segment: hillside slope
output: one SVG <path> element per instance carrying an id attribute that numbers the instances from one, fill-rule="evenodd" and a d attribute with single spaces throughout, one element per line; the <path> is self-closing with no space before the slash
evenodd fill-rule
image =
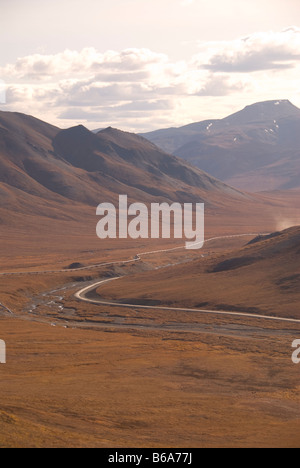
<path id="1" fill-rule="evenodd" d="M 0 112 L 0 192 L 5 203 L 2 207 L 24 213 L 33 213 L 43 204 L 60 206 L 74 202 L 96 207 L 100 202 L 116 200 L 119 194 L 127 194 L 131 199 L 149 202 L 154 197 L 177 201 L 190 201 L 207 197 L 209 193 L 228 194 L 234 197 L 242 197 L 242 194 L 173 156 L 166 154 L 147 141 L 138 136 L 111 129 L 105 130 L 96 135 L 81 125 L 67 130 L 61 130 L 27 115 Z"/>
<path id="2" fill-rule="evenodd" d="M 115 285 L 108 285 L 99 290 L 101 297 L 119 300 L 135 300 L 137 304 L 152 300 L 159 304 L 177 307 L 200 308 L 258 313 L 274 316 L 290 317 L 300 319 L 299 303 L 300 299 L 300 227 L 295 227 L 269 236 L 261 236 L 241 249 L 227 252 L 223 255 L 214 255 L 208 258 L 202 258 L 188 263 L 157 271 L 144 273 L 139 275 L 139 288 L 136 288 L 137 278 L 133 277 L 123 279 L 119 283 L 117 292 Z M 120 299 L 120 289 L 123 293 Z"/>
<path id="3" fill-rule="evenodd" d="M 300 188 L 300 110 L 286 100 L 263 102 L 248 106 L 243 110 L 221 120 L 210 120 L 185 126 L 177 129 L 162 130 L 143 135 L 162 148 L 179 156 L 223 181 L 243 190 L 252 191 Z"/>

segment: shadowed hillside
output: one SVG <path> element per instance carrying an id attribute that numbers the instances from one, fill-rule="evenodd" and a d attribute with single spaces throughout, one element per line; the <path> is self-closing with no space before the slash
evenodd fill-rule
<path id="1" fill-rule="evenodd" d="M 208 197 L 208 193 L 214 192 L 239 198 L 243 195 L 197 169 L 193 168 L 186 163 L 160 150 L 152 144 L 138 136 L 111 129 L 103 131 L 96 135 L 81 125 L 67 130 L 61 130 L 31 117 L 21 114 L 0 112 L 0 190 L 5 201 L 5 208 L 31 213 L 46 203 L 48 209 L 75 202 L 95 207 L 102 201 L 116 200 L 118 194 L 125 193 L 134 200 L 150 201 L 153 196 L 176 201 L 190 201 Z"/>
<path id="2" fill-rule="evenodd" d="M 263 102 L 248 106 L 243 110 L 221 120 L 209 120 L 189 125 L 176 129 L 165 129 L 143 135 L 162 148 L 181 157 L 196 166 L 222 180 L 243 190 L 252 191 L 300 188 L 300 110 L 286 100 Z"/>
<path id="3" fill-rule="evenodd" d="M 204 308 L 211 309 L 258 313 L 270 315 L 296 318 L 300 318 L 299 304 L 300 300 L 300 227 L 296 227 L 278 233 L 274 236 L 264 236 L 239 250 L 228 252 L 223 255 L 216 255 L 209 258 L 204 258 L 153 273 L 140 274 L 138 290 L 136 286 L 136 281 L 134 277 L 122 279 L 122 299 L 134 298 L 139 301 L 156 299 L 157 303 L 179 307 Z M 119 299 L 119 293 L 112 284 L 104 287 L 99 290 L 101 297 Z"/>

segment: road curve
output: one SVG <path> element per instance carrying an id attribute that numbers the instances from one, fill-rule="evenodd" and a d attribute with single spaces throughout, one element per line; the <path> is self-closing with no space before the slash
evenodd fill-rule
<path id="1" fill-rule="evenodd" d="M 0 304 L 0 308 L 4 310 L 10 314 L 10 315 L 14 315 L 12 311 L 1 303 Z"/>
<path id="2" fill-rule="evenodd" d="M 300 319 L 296 319 L 279 317 L 267 316 L 256 314 L 244 313 L 240 312 L 220 311 L 202 309 L 180 308 L 172 307 L 154 306 L 150 306 L 110 302 L 99 300 L 89 299 L 85 296 L 89 293 L 95 290 L 100 286 L 106 283 L 117 280 L 121 279 L 121 277 L 117 277 L 98 282 L 84 288 L 79 291 L 75 294 L 75 298 L 82 301 L 97 305 L 103 305 L 113 307 L 121 307 L 133 309 L 161 310 L 177 312 L 196 312 L 205 314 L 216 315 L 230 316 L 251 318 L 285 322 L 294 323 L 300 323 Z"/>

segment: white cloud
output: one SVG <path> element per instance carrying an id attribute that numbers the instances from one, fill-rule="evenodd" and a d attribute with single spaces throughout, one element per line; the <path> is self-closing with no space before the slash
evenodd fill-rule
<path id="1" fill-rule="evenodd" d="M 240 92 L 244 91 L 247 85 L 246 81 L 237 81 L 225 75 L 215 75 L 211 74 L 204 86 L 199 89 L 196 93 L 199 96 L 226 96 L 230 95 L 235 92 Z"/>
<path id="2" fill-rule="evenodd" d="M 48 55 L 36 54 L 17 59 L 16 64 L 10 64 L 0 69 L 2 76 L 7 76 L 15 77 L 21 80 L 48 80 L 55 76 L 69 75 L 76 74 L 76 76 L 86 75 L 88 73 L 104 73 L 105 71 L 122 73 L 125 72 L 133 72 L 137 70 L 146 69 L 150 66 L 166 63 L 168 59 L 165 55 L 161 54 L 155 53 L 147 49 L 128 49 L 119 53 L 114 51 L 108 51 L 104 53 L 99 53 L 95 48 L 85 48 L 79 52 L 69 50 L 53 55 Z"/>
<path id="3" fill-rule="evenodd" d="M 300 59 L 300 28 L 292 27 L 280 32 L 266 32 L 258 33 L 232 41 L 199 44 L 201 52 L 195 58 L 195 62 L 200 66 L 213 72 L 242 73 L 254 72 L 264 70 L 276 70 L 292 68 L 296 66 Z"/>
<path id="4" fill-rule="evenodd" d="M 94 48 L 85 48 L 80 51 L 67 50 L 53 55 L 38 54 L 22 57 L 15 62 L 0 68 L 0 75 L 7 84 L 7 103 L 5 108 L 32 114 L 61 126 L 83 123 L 89 123 L 91 128 L 112 125 L 131 130 L 145 130 L 165 126 L 179 125 L 207 118 L 216 118 L 236 110 L 245 105 L 258 100 L 287 98 L 300 105 L 299 85 L 300 55 L 300 28 L 293 27 L 280 32 L 264 32 L 226 42 L 203 42 L 199 44 L 199 54 L 180 61 L 172 61 L 166 55 L 146 49 L 127 49 L 120 52 L 114 51 L 100 52 Z"/>
<path id="5" fill-rule="evenodd" d="M 4 81 L 0 79 L 0 104 L 5 104 L 6 102 L 6 85 Z"/>

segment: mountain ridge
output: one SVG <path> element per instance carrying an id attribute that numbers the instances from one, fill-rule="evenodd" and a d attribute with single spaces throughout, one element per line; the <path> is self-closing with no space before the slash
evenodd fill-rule
<path id="1" fill-rule="evenodd" d="M 162 130 L 142 135 L 164 149 L 186 160 L 222 181 L 242 190 L 252 191 L 300 188 L 300 116 L 300 110 L 288 100 L 273 100 L 253 104 L 223 119 L 207 120 L 177 128 Z"/>
<path id="2" fill-rule="evenodd" d="M 83 204 L 93 207 L 104 201 L 116 201 L 119 194 L 126 193 L 130 199 L 148 202 L 153 200 L 191 202 L 209 199 L 212 204 L 215 196 L 227 196 L 242 199 L 245 195 L 175 157 L 164 152 L 151 143 L 139 136 L 111 128 L 106 129 L 94 134 L 82 125 L 63 130 L 26 114 L 0 112 L 0 191 L 5 202 L 3 209 L 22 211 L 33 213 L 35 209 L 41 212 L 45 206 L 57 214 L 57 207 L 67 204 Z"/>

